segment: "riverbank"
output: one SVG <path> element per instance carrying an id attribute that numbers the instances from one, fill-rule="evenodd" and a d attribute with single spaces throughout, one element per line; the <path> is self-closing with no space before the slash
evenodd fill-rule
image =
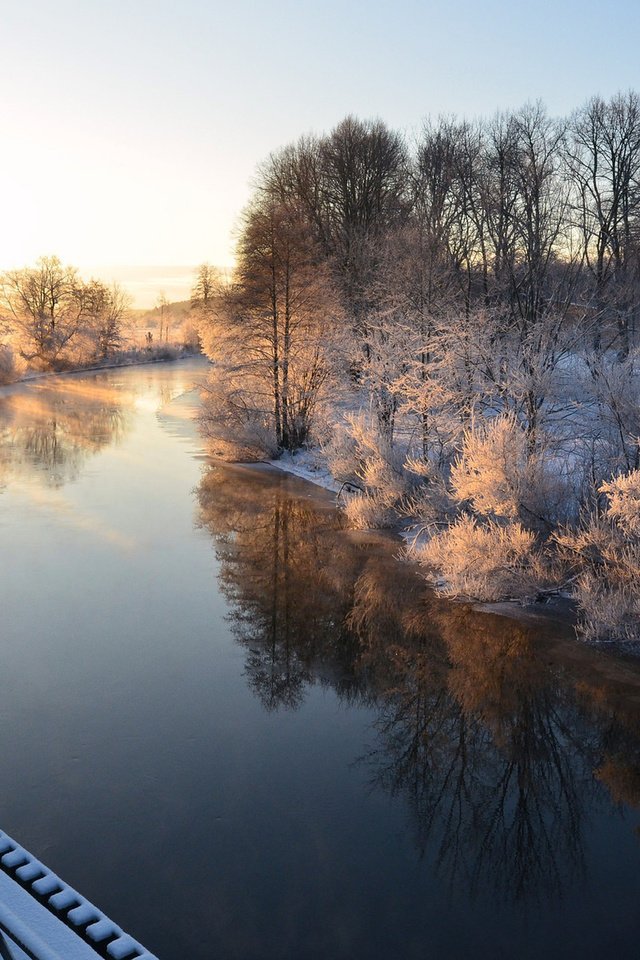
<path id="1" fill-rule="evenodd" d="M 527 637 L 522 657 L 528 664 L 535 660 L 544 671 L 558 671 L 584 701 L 602 708 L 605 702 L 631 725 L 640 722 L 640 660 L 637 649 L 627 644 L 595 644 L 583 642 L 576 638 L 574 609 L 566 600 L 558 599 L 545 604 L 529 605 L 500 602 L 491 604 L 438 597 L 425 580 L 418 565 L 399 553 L 403 542 L 399 530 L 350 530 L 340 519 L 337 532 L 331 534 L 342 542 L 341 554 L 355 551 L 361 555 L 366 569 L 375 568 L 376 595 L 375 610 L 386 609 L 388 637 L 379 641 L 391 648 L 395 641 L 394 618 L 401 617 L 412 624 L 417 635 L 428 634 L 434 623 L 463 621 L 470 632 L 469 643 L 474 649 L 482 636 L 490 646 L 493 638 L 502 652 L 493 665 L 495 682 L 499 684 L 502 671 L 518 657 L 519 637 Z M 212 461 L 228 474 L 234 490 L 241 490 L 251 476 L 259 478 L 255 493 L 261 502 L 270 496 L 268 475 L 281 475 L 283 498 L 309 505 L 327 517 L 336 512 L 342 516 L 336 504 L 335 491 L 320 470 L 315 470 L 308 454 L 300 458 L 285 457 L 282 461 L 247 464 Z M 509 623 L 513 623 L 513 642 L 505 643 Z"/>
<path id="2" fill-rule="evenodd" d="M 142 352 L 128 352 L 111 357 L 107 361 L 60 370 L 38 371 L 30 371 L 20 376 L 0 384 L 0 390 L 17 384 L 30 382 L 59 376 L 97 372 L 125 367 L 167 362 L 202 357 L 201 352 L 195 352 L 186 348 L 170 347 L 166 348 L 156 348 Z"/>
<path id="3" fill-rule="evenodd" d="M 555 623 L 562 629 L 570 627 L 573 640 L 578 646 L 589 646 L 624 661 L 640 663 L 640 643 L 636 640 L 614 640 L 586 641 L 580 638 L 578 611 L 576 603 L 566 589 L 541 593 L 537 600 L 502 599 L 494 601 L 476 601 L 467 597 L 448 597 L 449 602 L 470 604 L 477 610 L 521 621 Z M 292 454 L 286 453 L 280 457 L 265 461 L 272 467 L 310 483 L 334 495 L 337 508 L 341 507 L 340 499 L 350 494 L 350 486 L 334 478 L 321 451 L 316 448 Z M 411 563 L 418 572 L 420 568 L 413 549 L 425 537 L 409 520 L 395 524 L 384 531 L 387 536 L 394 539 L 400 549 L 397 553 L 398 561 Z M 437 592 L 438 582 L 426 577 L 423 570 L 421 574 L 427 589 Z"/>

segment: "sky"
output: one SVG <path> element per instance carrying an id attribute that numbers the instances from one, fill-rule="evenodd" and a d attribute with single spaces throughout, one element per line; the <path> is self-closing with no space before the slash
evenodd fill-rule
<path id="1" fill-rule="evenodd" d="M 426 116 L 444 114 L 473 118 L 542 98 L 552 114 L 566 114 L 596 93 L 608 97 L 619 90 L 640 89 L 640 0 L 541 0 L 524 3 L 513 0 L 396 0 L 290 0 L 178 0 L 0 0 L 0 270 L 21 267 L 52 253 L 88 274 L 110 280 L 137 275 L 136 304 L 153 305 L 155 283 L 172 299 L 187 297 L 192 267 L 204 261 L 228 267 L 233 261 L 233 232 L 240 211 L 248 199 L 256 165 L 272 151 L 306 133 L 328 131 L 348 113 L 381 119 L 413 136 Z"/>

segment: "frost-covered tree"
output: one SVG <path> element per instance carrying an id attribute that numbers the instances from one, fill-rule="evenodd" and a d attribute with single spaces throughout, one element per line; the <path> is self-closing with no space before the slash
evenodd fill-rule
<path id="1" fill-rule="evenodd" d="M 220 277 L 220 271 L 208 263 L 203 263 L 197 269 L 193 286 L 191 290 L 191 308 L 201 311 L 206 312 L 212 303 L 217 293 Z"/>
<path id="2" fill-rule="evenodd" d="M 408 154 L 402 136 L 378 120 L 364 120 L 348 115 L 329 133 L 320 137 L 306 137 L 274 154 L 260 167 L 257 185 L 258 192 L 270 201 L 294 211 L 305 220 L 332 272 L 342 296 L 346 320 L 358 331 L 366 330 L 373 287 L 379 263 L 381 238 L 404 222 L 408 212 L 406 163 Z"/>
<path id="3" fill-rule="evenodd" d="M 58 366 L 64 362 L 64 355 L 83 329 L 87 316 L 86 301 L 83 295 L 83 284 L 74 268 L 64 266 L 57 257 L 43 257 L 32 267 L 5 272 L 0 279 L 0 297 L 19 355 L 26 361 L 46 368 Z"/>
<path id="4" fill-rule="evenodd" d="M 256 200 L 245 213 L 238 249 L 236 270 L 230 284 L 219 286 L 203 332 L 205 349 L 215 364 L 212 376 L 216 402 L 208 404 L 208 420 L 213 430 L 216 420 L 228 430 L 259 427 L 259 432 L 269 451 L 294 450 L 307 444 L 318 401 L 330 372 L 328 361 L 331 335 L 339 310 L 327 268 L 321 261 L 314 239 L 302 218 L 282 205 Z"/>
<path id="5" fill-rule="evenodd" d="M 110 287 L 98 280 L 83 281 L 74 268 L 63 265 L 57 257 L 43 257 L 35 266 L 7 272 L 0 277 L 0 303 L 4 310 L 4 328 L 15 353 L 24 362 L 43 369 L 62 368 L 97 359 L 104 360 L 122 344 L 122 325 L 129 308 L 129 298 L 116 283 Z"/>
<path id="6" fill-rule="evenodd" d="M 123 324 L 130 310 L 131 298 L 115 283 L 110 286 L 96 280 L 91 280 L 82 287 L 81 291 L 86 319 L 85 329 L 88 339 L 91 341 L 96 360 L 105 360 L 114 354 L 124 341 Z"/>

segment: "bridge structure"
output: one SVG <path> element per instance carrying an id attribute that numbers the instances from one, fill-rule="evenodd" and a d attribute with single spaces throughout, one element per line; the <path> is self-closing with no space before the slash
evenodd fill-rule
<path id="1" fill-rule="evenodd" d="M 0 960 L 95 960 L 99 957 L 109 960 L 158 960 L 155 956 L 127 934 L 90 902 L 61 879 L 0 829 Z"/>

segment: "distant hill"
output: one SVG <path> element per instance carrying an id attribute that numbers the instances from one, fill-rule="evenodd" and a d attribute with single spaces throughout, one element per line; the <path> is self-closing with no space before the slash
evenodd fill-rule
<path id="1" fill-rule="evenodd" d="M 178 317 L 183 318 L 191 312 L 191 305 L 190 300 L 183 300 L 168 303 L 164 305 L 164 310 L 169 313 L 172 317 Z M 130 313 L 138 319 L 149 318 L 149 322 L 156 323 L 160 315 L 160 307 L 155 305 L 152 309 L 132 309 Z"/>

